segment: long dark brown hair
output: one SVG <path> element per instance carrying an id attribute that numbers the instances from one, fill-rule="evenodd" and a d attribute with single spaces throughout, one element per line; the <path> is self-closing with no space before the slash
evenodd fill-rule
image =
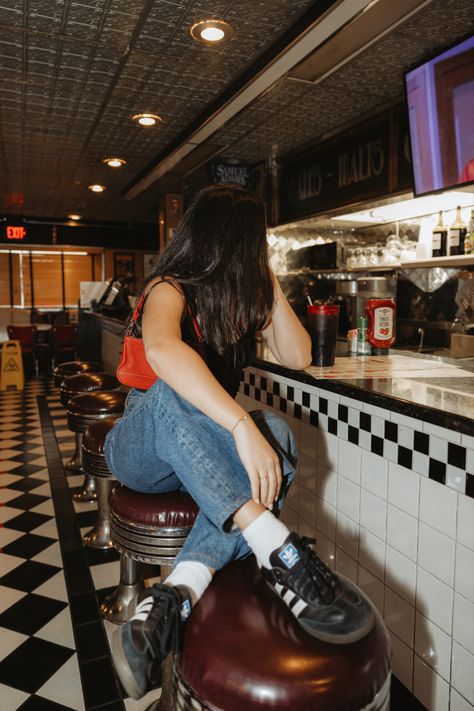
<path id="1" fill-rule="evenodd" d="M 237 342 L 245 334 L 261 330 L 270 317 L 274 292 L 268 260 L 265 212 L 264 204 L 258 196 L 238 186 L 230 184 L 218 184 L 201 190 L 193 199 L 173 237 L 160 255 L 154 268 L 147 278 L 144 287 L 159 275 L 178 281 L 182 285 L 191 307 L 199 318 L 204 341 L 222 353 L 226 347 Z"/>

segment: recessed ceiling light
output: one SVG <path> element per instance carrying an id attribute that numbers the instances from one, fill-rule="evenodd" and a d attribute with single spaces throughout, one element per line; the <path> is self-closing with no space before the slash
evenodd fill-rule
<path id="1" fill-rule="evenodd" d="M 70 214 L 66 217 L 71 220 L 76 221 L 80 220 L 82 216 L 78 214 Z"/>
<path id="2" fill-rule="evenodd" d="M 93 192 L 100 193 L 104 191 L 106 189 L 105 186 L 98 184 L 93 184 L 88 186 L 88 189 L 92 191 Z"/>
<path id="3" fill-rule="evenodd" d="M 152 113 L 142 113 L 138 114 L 132 115 L 132 119 L 141 125 L 147 127 L 155 125 L 157 122 L 162 120 L 160 116 Z"/>
<path id="4" fill-rule="evenodd" d="M 109 157 L 111 158 L 106 158 L 102 160 L 102 162 L 110 167 L 117 168 L 119 168 L 126 164 L 126 160 L 116 157 Z"/>
<path id="5" fill-rule="evenodd" d="M 191 36 L 196 40 L 203 43 L 213 45 L 229 40 L 233 35 L 233 31 L 231 27 L 227 22 L 220 20 L 202 20 L 195 23 L 191 28 Z"/>

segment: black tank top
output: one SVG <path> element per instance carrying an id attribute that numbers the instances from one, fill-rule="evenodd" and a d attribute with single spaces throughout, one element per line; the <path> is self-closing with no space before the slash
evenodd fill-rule
<path id="1" fill-rule="evenodd" d="M 208 367 L 222 387 L 234 398 L 238 392 L 243 369 L 252 363 L 256 355 L 255 344 L 255 333 L 247 332 L 234 344 L 229 344 L 221 355 L 211 346 L 199 341 L 194 327 L 192 315 L 187 311 L 181 325 L 182 340 L 193 347 L 207 363 Z M 188 286 L 180 284 L 185 294 L 187 303 L 191 305 L 191 301 Z"/>
<path id="2" fill-rule="evenodd" d="M 213 375 L 226 391 L 234 398 L 237 394 L 242 376 L 243 369 L 252 363 L 256 356 L 255 339 L 255 333 L 247 332 L 234 344 L 230 344 L 221 355 L 211 346 L 199 340 L 194 327 L 192 305 L 193 301 L 190 288 L 180 283 L 185 296 L 187 305 L 192 310 L 186 309 L 185 315 L 181 323 L 181 336 L 183 341 L 194 348 L 205 361 Z M 141 329 L 141 313 L 138 323 Z M 150 289 L 150 290 L 162 282 L 157 282 Z M 173 286 L 173 282 L 166 280 Z"/>

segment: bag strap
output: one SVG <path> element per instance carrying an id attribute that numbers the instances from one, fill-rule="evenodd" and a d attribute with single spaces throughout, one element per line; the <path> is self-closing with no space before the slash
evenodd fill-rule
<path id="1" fill-rule="evenodd" d="M 144 307 L 146 301 L 152 289 L 166 280 L 163 280 L 152 285 L 147 291 L 142 293 L 137 304 L 130 320 L 128 324 L 127 331 L 131 330 L 138 320 Z M 200 343 L 204 343 L 204 339 L 202 335 L 196 318 L 189 304 L 187 304 L 187 310 L 190 317 L 191 318 L 196 335 Z"/>

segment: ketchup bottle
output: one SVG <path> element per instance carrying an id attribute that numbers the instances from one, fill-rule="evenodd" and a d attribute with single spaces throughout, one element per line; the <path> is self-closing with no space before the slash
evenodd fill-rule
<path id="1" fill-rule="evenodd" d="M 396 305 L 394 300 L 390 298 L 388 299 L 368 299 L 366 307 L 366 312 L 368 317 L 367 340 L 374 349 L 385 352 L 392 346 L 395 341 L 395 323 Z"/>

